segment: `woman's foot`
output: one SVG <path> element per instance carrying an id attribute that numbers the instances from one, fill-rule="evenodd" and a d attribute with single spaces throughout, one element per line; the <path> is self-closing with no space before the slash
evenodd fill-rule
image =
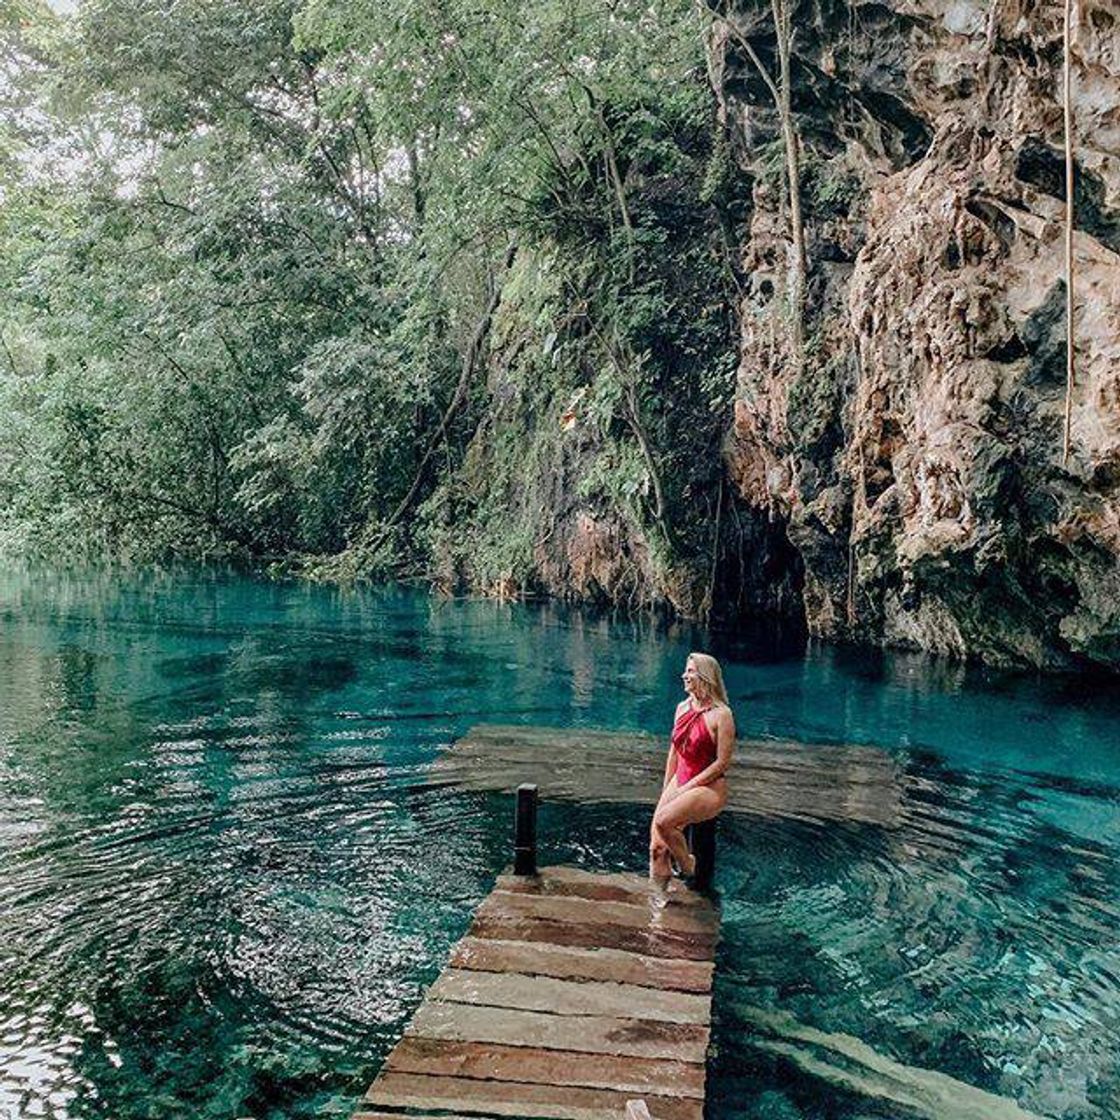
<path id="1" fill-rule="evenodd" d="M 695 875 L 696 865 L 696 857 L 690 853 L 687 856 L 687 862 L 682 864 L 674 858 L 673 865 L 676 872 L 681 878 L 690 878 Z"/>

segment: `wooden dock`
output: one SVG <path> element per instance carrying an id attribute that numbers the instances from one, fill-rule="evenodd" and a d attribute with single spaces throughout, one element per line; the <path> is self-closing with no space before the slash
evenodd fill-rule
<path id="1" fill-rule="evenodd" d="M 633 802 L 654 805 L 661 789 L 666 750 L 666 739 L 636 732 L 482 724 L 474 727 L 443 754 L 433 768 L 432 778 L 468 790 L 513 792 L 521 783 L 535 783 L 545 799 L 582 802 Z M 900 762 L 884 750 L 862 745 L 813 744 L 761 739 L 739 741 L 729 773 L 729 797 L 726 812 L 814 822 L 825 820 L 894 828 L 902 824 L 906 779 Z"/>
<path id="2" fill-rule="evenodd" d="M 438 978 L 367 1093 L 357 1120 L 404 1120 L 513 1117 L 556 1120 L 625 1120 L 628 1102 L 643 1099 L 653 1120 L 702 1120 L 714 957 L 719 931 L 718 911 L 709 899 L 676 883 L 659 898 L 643 875 L 597 873 L 557 866 L 535 875 L 504 875 L 481 905 L 467 935 L 453 947 L 447 969 Z"/>

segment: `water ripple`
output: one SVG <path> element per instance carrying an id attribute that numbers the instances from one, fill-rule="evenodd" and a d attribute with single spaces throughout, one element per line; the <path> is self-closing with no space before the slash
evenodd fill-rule
<path id="1" fill-rule="evenodd" d="M 18 590 L 19 609 L 0 614 L 0 1115 L 131 1120 L 154 1116 L 302 1118 L 348 1112 L 507 858 L 509 800 L 443 785 L 431 762 L 475 721 L 662 728 L 680 656 L 693 639 L 637 634 L 564 615 L 423 600 L 204 582 L 158 592 L 159 611 L 136 589 Z M 978 1107 L 1071 1120 L 1114 1120 L 1120 1083 L 1120 765 L 1109 737 L 1115 714 L 1098 697 L 1077 707 L 1058 697 L 1039 721 L 1030 695 L 967 691 L 961 680 L 849 670 L 844 660 L 729 664 L 728 680 L 748 729 L 835 743 L 816 758 L 775 750 L 756 760 L 760 812 L 722 820 L 718 874 L 724 913 L 712 1074 L 712 1120 L 824 1114 L 836 1120 L 922 1114 L 971 1120 Z M 637 805 L 544 805 L 539 829 L 545 858 L 603 868 L 641 866 L 648 815 Z M 970 707 L 986 737 L 968 734 L 960 708 Z"/>

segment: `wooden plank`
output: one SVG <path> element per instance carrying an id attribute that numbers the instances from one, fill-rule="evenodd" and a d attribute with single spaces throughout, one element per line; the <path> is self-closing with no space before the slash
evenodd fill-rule
<path id="1" fill-rule="evenodd" d="M 484 916 L 543 919 L 582 924 L 586 923 L 617 925 L 641 929 L 649 927 L 688 934 L 717 935 L 720 921 L 715 913 L 698 907 L 657 906 L 651 893 L 639 904 L 593 900 L 577 897 L 561 897 L 500 890 L 494 890 L 484 901 L 476 913 Z"/>
<path id="2" fill-rule="evenodd" d="M 389 1072 L 382 1075 L 367 1092 L 366 1101 L 374 1106 L 405 1108 L 431 1108 L 505 1116 L 529 1116 L 559 1120 L 618 1120 L 624 1114 L 628 1097 L 626 1093 L 576 1087 L 481 1081 L 465 1078 L 437 1077 Z M 686 1098 L 647 1097 L 646 1102 L 655 1120 L 702 1120 L 702 1101 Z"/>
<path id="3" fill-rule="evenodd" d="M 554 1085 L 575 1085 L 592 1088 L 603 1088 L 632 1093 L 704 1098 L 705 1070 L 704 1065 L 664 1059 L 549 1050 L 539 1048 L 406 1037 L 399 1042 L 386 1060 L 385 1069 L 401 1072 Z"/>
<path id="4" fill-rule="evenodd" d="M 647 1102 L 652 1120 L 702 1120 L 715 948 L 720 916 L 713 904 L 679 885 L 666 905 L 651 894 L 647 879 L 632 873 L 601 875 L 569 868 L 548 870 L 530 880 L 503 878 L 477 912 L 470 934 L 454 947 L 449 968 L 437 979 L 367 1094 L 365 1106 L 352 1120 L 403 1120 L 402 1109 L 414 1120 L 504 1120 L 619 1120 L 638 1098 Z"/>
<path id="5" fill-rule="evenodd" d="M 559 1016 L 539 1012 L 432 1001 L 423 1003 L 406 1029 L 406 1036 L 527 1046 L 547 1049 L 653 1058 L 666 1058 L 684 1062 L 704 1062 L 709 1037 L 709 1028 L 695 1024 L 684 1024 L 584 1015 Z"/>
<path id="6" fill-rule="evenodd" d="M 400 1112 L 373 1112 L 366 1110 L 361 1110 L 351 1115 L 351 1120 L 479 1120 L 479 1116 L 466 1117 L 462 1115 L 443 1114 L 426 1116 L 411 1110 L 404 1118 Z"/>
<path id="7" fill-rule="evenodd" d="M 477 938 L 493 938 L 506 941 L 544 942 L 555 945 L 588 948 L 604 947 L 656 957 L 705 961 L 713 959 L 716 939 L 714 934 L 684 934 L 674 931 L 654 929 L 640 929 L 608 924 L 577 924 L 561 921 L 480 914 L 472 922 L 470 934 Z"/>
<path id="8" fill-rule="evenodd" d="M 440 976 L 429 991 L 429 999 L 478 1005 L 550 1012 L 555 1015 L 592 1015 L 622 1018 L 638 1018 L 668 1022 L 708 1024 L 710 1019 L 711 996 L 668 992 L 610 982 L 560 980 L 515 973 L 502 974 L 451 969 Z"/>
<path id="9" fill-rule="evenodd" d="M 636 731 L 492 724 L 482 723 L 474 726 L 456 742 L 453 756 L 517 759 L 532 755 L 544 755 L 557 765 L 595 769 L 613 764 L 622 769 L 647 761 L 663 766 L 669 738 Z M 736 764 L 811 775 L 828 770 L 851 770 L 853 784 L 876 784 L 883 772 L 898 773 L 898 763 L 882 748 L 865 744 L 824 744 L 790 740 L 739 738 Z"/>
<path id="10" fill-rule="evenodd" d="M 487 940 L 467 936 L 452 948 L 450 963 L 453 967 L 483 971 L 524 973 L 564 979 L 610 981 L 646 987 L 693 992 L 710 992 L 714 967 L 710 961 L 678 960 L 652 957 L 616 949 L 563 947 L 539 942 Z"/>
<path id="11" fill-rule="evenodd" d="M 433 767 L 433 776 L 469 789 L 511 791 L 523 781 L 535 782 L 544 798 L 600 802 L 630 801 L 652 805 L 659 794 L 666 747 L 660 738 L 638 733 L 491 725 L 478 725 L 449 749 Z M 900 764 L 888 752 L 869 746 L 809 744 L 766 740 L 747 740 L 740 742 L 729 773 L 728 811 L 808 821 L 844 820 L 897 828 L 901 823 L 906 779 Z"/>
<path id="12" fill-rule="evenodd" d="M 650 895 L 650 881 L 647 876 L 633 873 L 619 873 L 601 874 L 570 867 L 553 867 L 543 869 L 535 876 L 500 875 L 495 884 L 496 890 L 537 895 L 572 896 L 580 898 L 636 904 L 647 902 Z M 702 895 L 675 882 L 670 884 L 667 894 L 669 906 L 714 911 L 713 903 Z"/>

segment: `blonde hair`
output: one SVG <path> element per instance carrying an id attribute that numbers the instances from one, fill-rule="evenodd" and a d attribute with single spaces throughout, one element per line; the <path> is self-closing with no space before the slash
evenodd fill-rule
<path id="1" fill-rule="evenodd" d="M 693 652 L 688 655 L 688 661 L 692 662 L 697 675 L 706 687 L 711 697 L 723 704 L 729 706 L 729 701 L 723 679 L 721 668 L 718 661 L 710 655 L 698 652 Z"/>

